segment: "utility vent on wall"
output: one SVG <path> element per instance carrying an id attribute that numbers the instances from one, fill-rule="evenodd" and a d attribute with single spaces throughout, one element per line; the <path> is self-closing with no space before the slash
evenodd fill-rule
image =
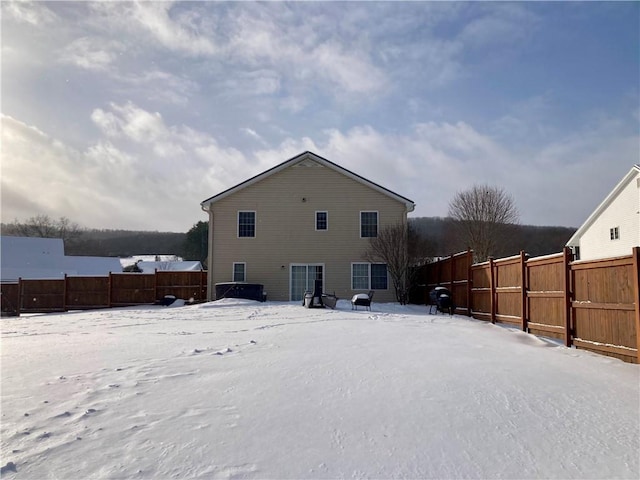
<path id="1" fill-rule="evenodd" d="M 301 167 L 321 167 L 323 166 L 313 160 L 307 159 L 298 163 L 296 166 Z"/>

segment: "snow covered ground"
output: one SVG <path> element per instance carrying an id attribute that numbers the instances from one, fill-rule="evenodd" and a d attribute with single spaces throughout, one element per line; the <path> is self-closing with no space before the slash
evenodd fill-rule
<path id="1" fill-rule="evenodd" d="M 225 300 L 201 305 L 177 307 L 142 307 L 1 319 L 2 400 L 1 427 L 3 479 L 74 479 L 257 478 L 261 479 L 408 478 L 640 478 L 640 366 L 557 345 L 517 331 L 458 316 L 428 315 L 426 307 L 373 304 L 373 311 L 351 311 L 349 303 L 340 301 L 337 310 L 306 309 L 297 304 Z"/>

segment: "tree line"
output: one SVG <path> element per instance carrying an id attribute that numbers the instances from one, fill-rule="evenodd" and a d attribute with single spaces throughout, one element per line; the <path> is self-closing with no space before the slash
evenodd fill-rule
<path id="1" fill-rule="evenodd" d="M 123 257 L 139 255 L 173 254 L 188 260 L 199 260 L 206 264 L 208 237 L 208 221 L 199 221 L 186 233 L 97 229 L 85 229 L 65 218 L 57 219 L 41 215 L 24 221 L 16 221 L 2 225 L 2 235 L 64 238 L 66 255 L 77 255 Z M 471 246 L 466 238 L 460 234 L 459 221 L 449 217 L 414 217 L 409 219 L 412 243 L 411 252 L 414 261 L 428 261 L 432 258 L 445 256 L 465 250 Z M 517 254 L 521 249 L 534 256 L 560 252 L 566 242 L 575 232 L 575 228 L 548 226 L 536 226 L 512 224 L 500 226 L 502 229 L 491 254 L 497 258 Z"/>
<path id="2" fill-rule="evenodd" d="M 184 260 L 200 260 L 205 266 L 207 255 L 208 222 L 197 222 L 187 233 L 147 231 L 139 231 L 104 229 L 86 229 L 65 217 L 55 218 L 45 215 L 38 215 L 23 221 L 17 220 L 1 225 L 2 235 L 51 238 L 62 238 L 64 242 L 65 254 L 72 256 L 89 256 L 128 257 L 136 255 L 157 255 L 162 254 L 181 256 Z"/>

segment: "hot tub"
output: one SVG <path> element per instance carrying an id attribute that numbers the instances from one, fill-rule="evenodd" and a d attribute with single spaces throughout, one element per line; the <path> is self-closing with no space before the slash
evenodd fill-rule
<path id="1" fill-rule="evenodd" d="M 225 282 L 215 284 L 216 299 L 229 298 L 237 298 L 253 300 L 264 302 L 266 299 L 266 294 L 263 290 L 264 288 L 263 284 L 259 284 L 240 282 Z"/>

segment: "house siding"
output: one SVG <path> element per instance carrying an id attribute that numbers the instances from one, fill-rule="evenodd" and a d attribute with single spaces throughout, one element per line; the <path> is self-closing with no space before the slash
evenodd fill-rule
<path id="1" fill-rule="evenodd" d="M 247 282 L 264 284 L 269 300 L 288 301 L 290 293 L 290 267 L 294 264 L 322 264 L 324 268 L 324 290 L 334 292 L 341 298 L 349 298 L 356 292 L 351 289 L 351 266 L 353 262 L 364 262 L 363 255 L 369 244 L 369 239 L 360 238 L 360 211 L 378 211 L 378 228 L 406 221 L 406 204 L 319 163 L 307 160 L 288 167 L 211 204 L 210 210 L 210 292 L 215 293 L 214 283 L 231 281 L 232 262 L 245 262 L 247 266 Z M 252 238 L 239 238 L 237 234 L 237 211 L 256 211 L 256 236 Z M 395 301 L 395 294 L 390 279 L 387 291 L 376 291 L 376 301 Z M 328 211 L 328 230 L 316 230 L 316 211 Z"/>
<path id="2" fill-rule="evenodd" d="M 640 245 L 640 191 L 638 183 L 640 178 L 640 174 L 636 174 L 593 222 L 580 238 L 579 243 L 581 260 L 591 260 L 601 258 L 629 255 L 633 247 Z M 610 229 L 614 227 L 619 227 L 619 240 L 610 240 Z"/>

